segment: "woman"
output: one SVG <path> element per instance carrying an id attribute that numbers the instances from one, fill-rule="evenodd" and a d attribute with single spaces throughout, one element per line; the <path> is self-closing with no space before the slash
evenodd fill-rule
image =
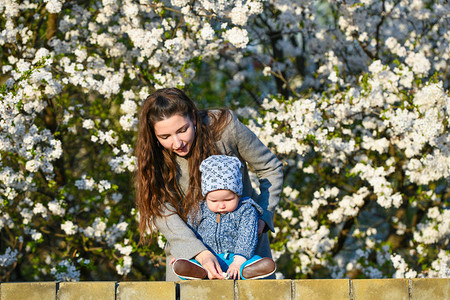
<path id="1" fill-rule="evenodd" d="M 258 224 L 259 241 L 255 253 L 262 257 L 271 257 L 270 247 L 267 232 L 268 228 L 273 231 L 273 216 L 275 208 L 278 204 L 283 181 L 282 165 L 271 151 L 245 126 L 228 110 L 199 111 L 185 93 L 175 88 L 159 89 L 147 98 L 142 105 L 139 120 L 139 130 L 136 151 L 138 163 L 137 178 L 137 197 L 136 202 L 140 215 L 140 227 L 141 241 L 145 241 L 145 232 L 154 225 L 164 235 L 168 242 L 165 248 L 166 262 L 170 262 L 174 256 L 178 258 L 195 258 L 207 270 L 209 279 L 223 279 L 221 268 L 216 258 L 196 236 L 186 224 L 187 217 L 199 211 L 199 204 L 202 200 L 200 164 L 204 159 L 212 155 L 221 154 L 238 157 L 244 165 L 243 176 L 243 197 L 251 197 L 265 210 Z M 259 196 L 252 188 L 247 169 L 247 164 L 257 173 L 260 185 Z M 166 263 L 166 281 L 180 280 Z"/>

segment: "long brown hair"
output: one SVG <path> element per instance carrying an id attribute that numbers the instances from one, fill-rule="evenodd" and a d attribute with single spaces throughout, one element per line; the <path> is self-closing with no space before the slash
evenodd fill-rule
<path id="1" fill-rule="evenodd" d="M 192 100 L 181 90 L 174 88 L 167 88 L 158 90 L 149 96 L 143 103 L 140 111 L 138 137 L 136 149 L 137 162 L 136 183 L 137 192 L 136 205 L 140 215 L 139 229 L 140 233 L 140 241 L 147 241 L 146 236 L 147 228 L 152 234 L 152 218 L 157 217 L 164 217 L 164 204 L 170 204 L 173 209 L 172 213 L 177 213 L 186 221 L 189 214 L 196 212 L 202 199 L 201 188 L 201 178 L 199 167 L 202 160 L 214 154 L 219 154 L 215 143 L 220 137 L 224 129 L 231 119 L 230 111 L 223 109 L 216 113 L 205 111 L 199 111 Z M 166 149 L 158 143 L 153 127 L 156 122 L 169 118 L 176 114 L 187 117 L 192 121 L 196 121 L 196 127 L 194 140 L 187 158 L 189 169 L 189 188 L 185 196 L 177 181 L 177 166 L 174 153 Z M 208 114 L 210 122 L 202 122 Z"/>

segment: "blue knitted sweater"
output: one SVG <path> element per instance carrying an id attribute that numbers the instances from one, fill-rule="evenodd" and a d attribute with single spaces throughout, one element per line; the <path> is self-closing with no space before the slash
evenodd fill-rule
<path id="1" fill-rule="evenodd" d="M 256 202 L 250 198 L 241 198 L 237 208 L 233 212 L 222 214 L 213 212 L 209 210 L 205 200 L 200 205 L 200 216 L 197 216 L 196 220 L 189 219 L 188 223 L 197 235 L 208 248 L 214 253 L 233 253 L 249 259 L 254 255 L 258 239 L 258 220 L 263 211 L 261 207 Z"/>

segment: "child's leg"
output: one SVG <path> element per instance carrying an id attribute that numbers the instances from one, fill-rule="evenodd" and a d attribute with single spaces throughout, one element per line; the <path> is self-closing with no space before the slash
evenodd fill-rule
<path id="1" fill-rule="evenodd" d="M 267 257 L 263 258 L 257 255 L 255 255 L 248 260 L 241 266 L 240 273 L 241 279 L 259 279 L 267 277 L 273 274 L 276 269 L 276 265 L 272 258 Z"/>
<path id="2" fill-rule="evenodd" d="M 207 272 L 201 265 L 198 261 L 194 259 L 189 259 L 191 260 L 180 258 L 175 261 L 172 267 L 174 272 L 180 279 L 185 280 L 205 279 L 207 276 Z"/>
<path id="3" fill-rule="evenodd" d="M 221 268 L 223 272 L 226 272 L 228 269 L 229 265 L 233 262 L 234 254 L 232 253 L 219 253 L 221 254 L 216 254 L 216 256 L 219 262 Z"/>

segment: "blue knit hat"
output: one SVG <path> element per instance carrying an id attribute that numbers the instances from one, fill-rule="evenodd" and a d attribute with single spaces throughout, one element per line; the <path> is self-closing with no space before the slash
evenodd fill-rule
<path id="1" fill-rule="evenodd" d="M 230 190 L 240 196 L 242 195 L 243 188 L 242 179 L 242 174 L 240 170 L 243 166 L 239 159 L 233 156 L 219 155 L 213 155 L 203 161 L 200 166 L 200 171 L 202 172 L 201 179 L 201 187 L 203 196 L 206 196 L 209 192 L 222 189 Z"/>

